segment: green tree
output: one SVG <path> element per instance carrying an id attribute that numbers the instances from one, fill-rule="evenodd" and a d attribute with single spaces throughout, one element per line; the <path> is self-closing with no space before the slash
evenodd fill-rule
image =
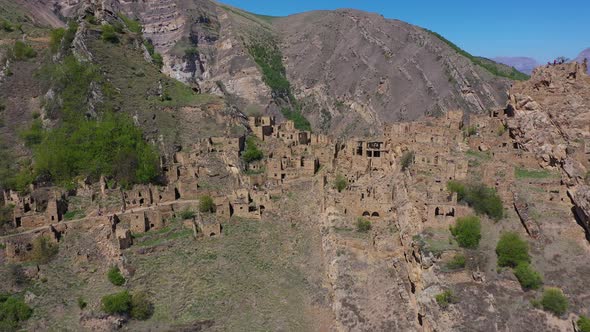
<path id="1" fill-rule="evenodd" d="M 107 275 L 108 278 L 111 283 L 116 286 L 122 286 L 125 282 L 126 280 L 124 276 L 122 275 L 118 266 L 113 266 L 115 267 L 110 268 Z"/>
<path id="2" fill-rule="evenodd" d="M 590 318 L 587 317 L 583 315 L 581 315 L 579 319 L 577 321 L 577 326 L 580 332 L 590 332 Z"/>
<path id="3" fill-rule="evenodd" d="M 410 167 L 414 161 L 415 155 L 416 154 L 412 151 L 406 151 L 402 156 L 400 159 L 400 163 L 402 171 L 404 171 Z"/>
<path id="4" fill-rule="evenodd" d="M 496 252 L 498 259 L 498 266 L 504 266 L 515 267 L 522 263 L 530 263 L 530 258 L 528 254 L 528 245 L 526 241 L 520 238 L 519 234 L 512 232 L 503 233 L 497 245 Z"/>
<path id="5" fill-rule="evenodd" d="M 358 218 L 357 219 L 357 225 L 356 223 L 357 231 L 359 232 L 364 233 L 368 232 L 371 228 L 371 222 L 364 218 L 360 217 Z"/>
<path id="6" fill-rule="evenodd" d="M 479 218 L 475 216 L 468 216 L 466 217 L 458 218 L 454 227 L 451 227 L 451 232 L 461 247 L 468 248 L 477 248 L 479 244 L 481 237 L 481 226 Z"/>
<path id="7" fill-rule="evenodd" d="M 513 271 L 515 275 L 524 289 L 537 289 L 541 286 L 543 281 L 541 275 L 536 271 L 532 268 L 530 264 L 525 262 L 520 262 Z"/>
<path id="8" fill-rule="evenodd" d="M 15 41 L 12 52 L 13 55 L 16 60 L 24 60 L 36 57 L 37 55 L 36 51 L 29 45 L 21 41 Z"/>
<path id="9" fill-rule="evenodd" d="M 131 302 L 131 311 L 130 313 L 132 318 L 139 320 L 146 320 L 150 318 L 153 314 L 154 309 L 153 305 L 150 301 L 148 295 L 144 292 L 139 292 L 132 295 Z"/>
<path id="10" fill-rule="evenodd" d="M 132 306 L 132 298 L 130 294 L 126 290 L 121 292 L 109 295 L 104 296 L 101 301 L 103 311 L 109 314 L 129 314 L 131 310 Z"/>
<path id="11" fill-rule="evenodd" d="M 21 323 L 27 320 L 31 317 L 32 313 L 32 309 L 21 299 L 17 298 L 13 296 L 1 295 L 0 298 L 0 331 L 12 331 L 17 330 Z"/>
<path id="12" fill-rule="evenodd" d="M 66 33 L 66 29 L 62 28 L 55 28 L 57 29 L 52 29 L 50 33 L 50 52 L 54 54 L 58 52 L 61 45 L 61 43 Z"/>
<path id="13" fill-rule="evenodd" d="M 568 299 L 559 288 L 547 288 L 544 292 L 540 302 L 544 310 L 554 313 L 556 316 L 560 316 L 564 314 L 567 310 L 569 306 Z"/>
<path id="14" fill-rule="evenodd" d="M 346 188 L 348 183 L 347 179 L 342 175 L 341 174 L 337 174 L 334 183 L 334 187 L 340 192 Z"/>
<path id="15" fill-rule="evenodd" d="M 501 199 L 497 194 L 495 190 L 480 183 L 470 186 L 465 199 L 468 204 L 474 208 L 478 213 L 485 214 L 494 219 L 498 220 L 502 218 L 504 213 L 503 207 Z"/>
<path id="16" fill-rule="evenodd" d="M 215 204 L 213 198 L 209 195 L 204 195 L 199 198 L 199 211 L 203 213 L 210 213 L 215 212 Z"/>
<path id="17" fill-rule="evenodd" d="M 479 214 L 483 214 L 487 215 L 495 220 L 499 220 L 503 217 L 504 211 L 501 198 L 497 194 L 496 190 L 488 187 L 481 183 L 472 183 L 466 184 L 456 181 L 449 181 L 447 184 L 447 189 L 451 192 L 456 192 L 458 200 L 466 203 L 474 209 Z"/>
<path id="18" fill-rule="evenodd" d="M 195 217 L 197 215 L 192 210 L 186 209 L 180 212 L 180 217 L 184 220 L 191 219 Z M 209 208 L 210 206 L 204 206 L 206 205 L 202 206 L 205 208 Z M 205 212 L 211 211 L 208 209 Z M 206 204 L 208 205 L 208 203 Z"/>
<path id="19" fill-rule="evenodd" d="M 247 163 L 250 163 L 254 161 L 260 160 L 264 157 L 263 153 L 258 147 L 256 138 L 253 136 L 249 136 L 246 141 L 246 147 L 244 152 L 242 155 L 243 160 Z"/>
<path id="20" fill-rule="evenodd" d="M 109 42 L 112 43 L 117 43 L 119 42 L 119 38 L 116 31 L 115 27 L 109 24 L 106 24 L 101 26 L 101 34 L 103 41 Z"/>
<path id="21" fill-rule="evenodd" d="M 457 199 L 460 200 L 464 199 L 466 195 L 467 190 L 465 185 L 463 183 L 456 181 L 450 181 L 447 183 L 447 187 L 448 191 L 452 192 L 457 193 Z"/>
<path id="22" fill-rule="evenodd" d="M 439 306 L 444 309 L 448 307 L 450 304 L 457 303 L 458 299 L 451 290 L 445 290 L 444 292 L 439 294 L 435 295 L 435 299 Z"/>
<path id="23" fill-rule="evenodd" d="M 77 300 L 78 306 L 80 310 L 84 310 L 87 306 L 87 302 L 83 299 L 85 298 L 79 297 Z"/>
<path id="24" fill-rule="evenodd" d="M 14 28 L 10 22 L 5 20 L 0 20 L 0 28 L 7 32 L 11 32 L 14 31 Z"/>
<path id="25" fill-rule="evenodd" d="M 447 268 L 451 270 L 455 270 L 464 268 L 466 264 L 466 258 L 464 254 L 459 253 L 459 254 L 454 255 L 452 259 L 446 264 Z"/>

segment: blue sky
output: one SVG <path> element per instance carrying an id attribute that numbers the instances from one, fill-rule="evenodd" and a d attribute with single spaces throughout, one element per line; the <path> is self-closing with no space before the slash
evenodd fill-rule
<path id="1" fill-rule="evenodd" d="M 282 16 L 317 9 L 354 8 L 382 14 L 387 18 L 399 19 L 438 32 L 472 54 L 488 57 L 501 56 L 531 56 L 542 63 L 561 55 L 571 58 L 576 57 L 581 50 L 590 47 L 590 0 L 551 1 L 515 0 L 489 0 L 484 2 L 475 0 L 409 0 L 405 1 L 383 0 L 252 0 L 222 0 L 222 2 L 256 13 L 277 16 Z"/>

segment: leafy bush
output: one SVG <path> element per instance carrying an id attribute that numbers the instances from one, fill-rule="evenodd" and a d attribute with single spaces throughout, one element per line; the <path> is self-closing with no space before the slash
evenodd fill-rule
<path id="1" fill-rule="evenodd" d="M 114 26 L 107 24 L 101 26 L 101 34 L 103 41 L 113 43 L 117 43 L 119 42 L 119 38 L 116 32 L 116 30 Z"/>
<path id="2" fill-rule="evenodd" d="M 10 22 L 6 20 L 0 20 L 0 28 L 7 32 L 10 32 L 14 31 L 14 28 Z"/>
<path id="3" fill-rule="evenodd" d="M 445 290 L 444 292 L 439 294 L 435 295 L 435 299 L 439 306 L 444 309 L 448 307 L 450 304 L 457 303 L 459 299 L 455 296 L 451 290 Z"/>
<path id="4" fill-rule="evenodd" d="M 476 135 L 478 131 L 476 126 L 472 125 L 473 126 L 469 126 L 464 129 L 464 133 L 465 137 L 469 137 L 474 136 Z"/>
<path id="5" fill-rule="evenodd" d="M 115 266 L 110 269 L 109 270 L 107 275 L 108 279 L 113 285 L 118 286 L 122 286 L 125 282 L 126 280 L 124 276 L 122 275 L 118 266 Z"/>
<path id="6" fill-rule="evenodd" d="M 528 245 L 526 241 L 520 238 L 519 234 L 512 232 L 503 233 L 498 243 L 496 249 L 496 253 L 498 257 L 498 265 L 502 267 L 506 266 L 515 267 L 522 263 L 530 263 L 530 258 L 528 254 Z"/>
<path id="7" fill-rule="evenodd" d="M 62 40 L 63 42 L 63 49 L 68 49 L 71 45 L 75 36 L 76 32 L 78 28 L 78 24 L 74 21 L 69 21 L 67 29 L 63 28 L 58 28 L 51 30 L 50 35 L 50 50 L 52 54 L 56 54 L 62 47 Z"/>
<path id="8" fill-rule="evenodd" d="M 57 53 L 58 52 L 61 45 L 61 43 L 66 32 L 66 29 L 62 28 L 55 28 L 57 29 L 52 29 L 50 33 L 50 49 L 53 54 Z"/>
<path id="9" fill-rule="evenodd" d="M 301 110 L 297 109 L 286 108 L 282 108 L 281 113 L 289 120 L 293 121 L 294 123 L 295 128 L 306 131 L 311 131 L 311 125 L 310 123 L 301 112 Z"/>
<path id="10" fill-rule="evenodd" d="M 451 232 L 461 247 L 470 248 L 477 248 L 479 244 L 481 237 L 481 226 L 479 218 L 475 216 L 469 216 L 467 217 L 458 218 L 454 227 L 451 227 Z"/>
<path id="11" fill-rule="evenodd" d="M 357 225 L 356 223 L 357 231 L 360 232 L 365 233 L 369 231 L 371 228 L 371 222 L 365 218 L 359 217 L 357 220 Z"/>
<path id="12" fill-rule="evenodd" d="M 541 275 L 536 271 L 532 268 L 530 264 L 525 262 L 520 262 L 514 270 L 514 273 L 521 285 L 525 289 L 537 289 L 541 286 L 543 281 Z"/>
<path id="13" fill-rule="evenodd" d="M 126 290 L 121 292 L 105 296 L 101 299 L 103 311 L 109 314 L 129 314 L 132 308 L 132 298 L 130 294 Z"/>
<path id="14" fill-rule="evenodd" d="M 204 195 L 199 198 L 199 211 L 203 213 L 211 213 L 215 211 L 215 205 L 214 201 L 212 197 L 208 195 Z"/>
<path id="15" fill-rule="evenodd" d="M 52 243 L 48 237 L 44 236 L 38 236 L 33 242 L 33 247 L 30 254 L 30 259 L 40 264 L 46 264 L 57 254 L 59 249 L 57 244 Z"/>
<path id="16" fill-rule="evenodd" d="M 163 58 L 160 54 L 155 51 L 155 48 L 151 41 L 151 40 L 148 39 L 144 41 L 144 44 L 150 55 L 152 59 L 152 62 L 160 68 L 163 66 Z"/>
<path id="17" fill-rule="evenodd" d="M 14 297 L 15 296 L 2 295 L 0 298 L 0 331 L 12 331 L 17 330 L 20 324 L 30 318 L 32 314 L 32 309 L 21 299 Z"/>
<path id="18" fill-rule="evenodd" d="M 147 320 L 153 313 L 153 306 L 145 293 L 141 292 L 131 295 L 127 290 L 121 292 L 109 295 L 102 298 L 102 310 L 109 314 L 130 315 L 132 318 L 140 320 Z"/>
<path id="19" fill-rule="evenodd" d="M 448 269 L 455 270 L 464 268 L 466 264 L 466 259 L 465 255 L 461 254 L 456 254 L 446 265 Z"/>
<path id="20" fill-rule="evenodd" d="M 346 188 L 347 186 L 347 180 L 343 175 L 339 174 L 337 174 L 334 183 L 334 187 L 340 192 Z"/>
<path id="21" fill-rule="evenodd" d="M 79 309 L 84 310 L 87 306 L 87 302 L 81 297 L 80 296 L 77 300 L 78 305 Z"/>
<path id="22" fill-rule="evenodd" d="M 404 171 L 409 168 L 414 161 L 415 153 L 412 151 L 406 151 L 402 156 L 400 159 L 400 163 L 402 171 Z"/>
<path id="23" fill-rule="evenodd" d="M 258 148 L 256 138 L 252 136 L 251 136 L 247 138 L 246 143 L 246 147 L 244 152 L 242 155 L 243 160 L 248 163 L 259 160 L 261 160 L 264 156 L 262 151 Z"/>
<path id="24" fill-rule="evenodd" d="M 162 55 L 156 52 L 151 55 L 152 56 L 152 60 L 155 65 L 159 68 L 160 68 L 163 66 L 164 62 Z"/>
<path id="25" fill-rule="evenodd" d="M 590 318 L 587 317 L 583 315 L 581 315 L 579 319 L 577 321 L 577 325 L 579 332 L 590 332 Z"/>
<path id="26" fill-rule="evenodd" d="M 21 41 L 15 41 L 12 52 L 13 55 L 16 60 L 24 60 L 36 57 L 37 55 L 36 51 L 29 45 Z"/>
<path id="27" fill-rule="evenodd" d="M 50 35 L 50 49 L 51 53 L 55 54 L 59 51 L 61 47 L 63 42 L 64 49 L 68 49 L 70 46 L 75 36 L 78 26 L 75 21 L 68 22 L 68 28 L 66 29 L 62 28 L 58 28 L 51 30 Z"/>
<path id="28" fill-rule="evenodd" d="M 563 293 L 560 288 L 547 288 L 544 292 L 540 302 L 544 310 L 554 313 L 556 316 L 560 316 L 564 314 L 567 310 L 569 305 L 568 300 Z"/>
<path id="29" fill-rule="evenodd" d="M 131 302 L 131 311 L 130 313 L 132 318 L 139 320 L 145 320 L 149 319 L 152 315 L 154 310 L 153 305 L 149 300 L 147 294 L 143 292 L 139 292 L 132 295 Z"/>
<path id="30" fill-rule="evenodd" d="M 187 209 L 182 211 L 181 210 L 180 215 L 181 219 L 185 220 L 194 218 L 196 214 L 195 213 L 194 211 Z M 208 209 L 207 211 L 209 211 Z"/>
<path id="31" fill-rule="evenodd" d="M 448 191 L 455 192 L 458 194 L 458 200 L 466 203 L 474 209 L 478 213 L 487 215 L 495 220 L 499 220 L 503 217 L 504 213 L 502 202 L 495 189 L 488 187 L 481 183 L 472 183 L 466 184 L 456 181 L 449 181 L 447 184 Z"/>
<path id="32" fill-rule="evenodd" d="M 466 195 L 467 190 L 466 186 L 462 183 L 457 181 L 449 181 L 447 184 L 447 188 L 450 192 L 457 193 L 457 195 L 459 200 L 463 199 Z"/>

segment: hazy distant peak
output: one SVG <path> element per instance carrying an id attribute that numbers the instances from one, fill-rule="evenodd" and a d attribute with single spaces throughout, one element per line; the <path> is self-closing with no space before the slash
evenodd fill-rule
<path id="1" fill-rule="evenodd" d="M 522 72 L 530 75 L 535 67 L 536 67 L 540 64 L 534 59 L 529 57 L 509 57 L 506 56 L 502 57 L 497 57 L 493 58 L 494 61 L 513 67 L 518 70 Z"/>

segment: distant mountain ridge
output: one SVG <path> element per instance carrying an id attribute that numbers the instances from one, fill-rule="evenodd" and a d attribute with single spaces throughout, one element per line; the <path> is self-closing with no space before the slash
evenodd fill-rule
<path id="1" fill-rule="evenodd" d="M 531 74 L 534 68 L 540 65 L 536 60 L 530 57 L 512 57 L 503 56 L 499 57 L 496 57 L 492 59 L 496 62 L 504 64 L 508 66 L 513 67 L 519 71 L 525 73 L 529 75 Z"/>
<path id="2" fill-rule="evenodd" d="M 588 59 L 589 63 L 590 61 L 590 48 L 587 48 L 581 52 L 580 53 L 574 60 L 575 61 L 580 63 L 583 62 L 584 59 Z M 590 66 L 588 69 L 588 73 L 590 74 Z"/>

